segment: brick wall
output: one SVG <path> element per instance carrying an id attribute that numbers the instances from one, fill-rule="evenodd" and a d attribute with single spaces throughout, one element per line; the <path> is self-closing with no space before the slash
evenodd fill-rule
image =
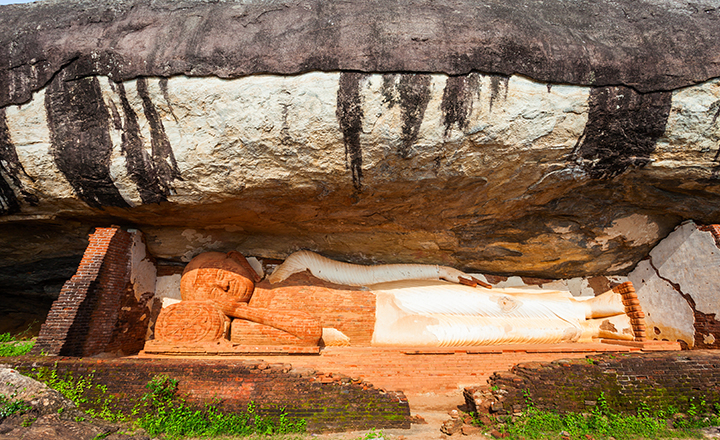
<path id="1" fill-rule="evenodd" d="M 130 256 L 131 234 L 118 228 L 97 228 L 89 238 L 89 243 L 75 275 L 64 284 L 58 299 L 54 303 L 42 328 L 33 352 L 53 355 L 88 356 L 128 346 L 128 340 L 140 338 L 140 348 L 144 339 L 145 328 L 138 332 L 117 332 L 118 318 L 125 307 L 125 313 L 131 305 L 139 308 L 138 304 L 128 304 L 133 293 L 130 283 Z"/>
<path id="2" fill-rule="evenodd" d="M 14 367 L 23 373 L 35 368 L 56 368 L 61 378 L 69 371 L 76 378 L 82 375 L 94 374 L 94 383 L 107 386 L 107 392 L 117 397 L 117 401 L 126 405 L 125 410 L 129 412 L 133 402 L 128 396 L 142 396 L 146 391 L 145 386 L 154 375 L 164 374 L 179 381 L 178 391 L 190 404 L 199 405 L 220 400 L 224 412 L 245 412 L 248 402 L 254 402 L 261 414 L 272 417 L 278 415 L 283 407 L 290 419 L 305 419 L 310 431 L 343 431 L 376 428 L 410 428 L 410 413 L 407 400 L 402 392 L 388 392 L 380 390 L 361 380 L 335 374 L 327 375 L 308 369 L 295 369 L 287 363 L 268 363 L 260 360 L 228 361 L 161 359 L 116 359 L 26 358 L 15 362 Z"/>
<path id="3" fill-rule="evenodd" d="M 311 276 L 307 273 L 299 273 L 291 276 L 281 283 L 272 285 L 266 280 L 258 283 L 249 304 L 255 307 L 278 309 L 300 310 L 310 314 L 319 321 L 322 327 L 334 328 L 342 332 L 350 338 L 350 344 L 354 346 L 370 346 L 375 323 L 375 295 L 371 292 L 355 287 L 346 286 L 330 283 Z"/>
<path id="4" fill-rule="evenodd" d="M 496 372 L 488 381 L 494 393 L 503 403 L 503 411 L 511 412 L 524 410 L 526 403 L 526 398 L 530 398 L 536 407 L 550 410 L 587 412 L 595 405 L 599 396 L 603 392 L 611 409 L 633 413 L 643 402 L 653 409 L 665 409 L 671 405 L 682 411 L 688 408 L 691 402 L 697 404 L 703 399 L 709 404 L 720 402 L 720 352 L 708 351 L 592 355 L 585 359 L 561 360 L 548 363 L 532 362 L 518 364 L 508 372 Z"/>

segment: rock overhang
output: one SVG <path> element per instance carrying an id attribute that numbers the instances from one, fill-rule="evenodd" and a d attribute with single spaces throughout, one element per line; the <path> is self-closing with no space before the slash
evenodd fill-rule
<path id="1" fill-rule="evenodd" d="M 521 74 L 542 82 L 592 86 L 623 85 L 645 92 L 672 90 L 720 77 L 720 38 L 714 30 L 720 17 L 720 8 L 712 1 L 689 3 L 670 1 L 615 2 L 582 0 L 577 2 L 516 0 L 387 2 L 379 0 L 365 2 L 306 0 L 264 1 L 156 1 L 140 0 L 68 3 L 47 0 L 30 4 L 2 6 L 0 66 L 0 106 L 24 103 L 62 69 L 73 67 L 77 76 L 106 75 L 118 82 L 143 76 L 193 75 L 232 78 L 261 73 L 295 74 L 313 71 L 416 72 L 462 75 L 475 71 L 505 75 Z"/>
<path id="2" fill-rule="evenodd" d="M 719 53 L 720 40 L 711 26 L 719 12 L 712 4 L 688 6 L 674 3 L 534 2 L 389 3 L 385 2 L 137 2 L 78 2 L 69 10 L 56 1 L 3 8 L 0 26 L 11 26 L 0 72 L 0 94 L 8 135 L 3 176 L 22 210 L 3 217 L 6 223 L 81 221 L 75 242 L 82 243 L 91 224 L 112 223 L 138 226 L 148 234 L 150 251 L 163 258 L 185 261 L 202 250 L 239 248 L 250 255 L 281 257 L 300 247 L 355 261 L 440 263 L 489 272 L 556 277 L 626 272 L 684 217 L 716 223 L 713 104 L 718 102 L 718 61 L 700 54 Z M 239 105 L 249 106 L 247 128 L 232 127 L 224 141 L 189 136 L 179 129 L 193 117 L 200 121 Z M 212 108 L 186 91 L 238 83 L 249 89 L 253 82 L 266 92 L 235 93 L 236 101 L 225 98 L 225 108 Z M 47 138 L 18 140 L 18 114 L 35 106 L 46 118 L 33 126 L 57 127 Z M 327 84 L 304 116 L 292 98 L 308 97 L 307 77 Z M 76 134 L 98 130 L 102 142 L 75 149 Z M 100 177 L 82 171 L 87 165 L 103 164 Z M 26 178 L 39 163 L 58 169 L 48 174 L 38 165 L 31 184 Z M 27 253 L 18 250 L 15 262 L 29 262 Z M 44 143 L 49 150 L 41 154 L 30 150 Z M 84 161 L 82 152 L 94 152 L 96 159 Z M 184 86 L 187 100 L 175 99 Z M 682 29 L 682 39 L 666 29 Z M 188 102 L 203 104 L 187 112 Z"/>

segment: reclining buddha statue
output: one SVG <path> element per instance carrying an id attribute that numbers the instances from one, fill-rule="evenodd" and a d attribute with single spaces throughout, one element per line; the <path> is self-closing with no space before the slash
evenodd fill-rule
<path id="1" fill-rule="evenodd" d="M 644 336 L 643 316 L 630 283 L 622 284 L 607 292 L 591 298 L 574 298 L 568 291 L 552 291 L 515 288 L 496 288 L 475 277 L 449 267 L 417 264 L 400 264 L 367 266 L 338 262 L 308 251 L 300 251 L 291 255 L 264 280 L 240 253 L 210 252 L 198 255 L 185 268 L 181 281 L 182 301 L 163 309 L 155 325 L 156 340 L 179 344 L 226 340 L 235 345 L 282 345 L 287 346 L 350 345 L 440 347 L 499 344 L 581 342 L 599 338 L 640 341 Z"/>

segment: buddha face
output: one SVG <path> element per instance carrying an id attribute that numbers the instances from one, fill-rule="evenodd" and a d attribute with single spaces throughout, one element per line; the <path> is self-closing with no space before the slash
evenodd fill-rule
<path id="1" fill-rule="evenodd" d="M 239 260 L 242 256 L 234 252 L 226 254 L 219 252 L 207 252 L 197 256 L 186 266 L 181 279 L 181 295 L 183 300 L 198 301 L 227 299 L 243 302 L 248 302 L 252 295 L 254 288 L 253 276 Z"/>

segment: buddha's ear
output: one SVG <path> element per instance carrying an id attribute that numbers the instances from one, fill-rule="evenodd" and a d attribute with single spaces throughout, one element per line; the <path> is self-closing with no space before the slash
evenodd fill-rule
<path id="1" fill-rule="evenodd" d="M 245 268 L 251 278 L 255 282 L 259 282 L 262 278 L 252 267 L 247 260 L 243 255 L 236 251 L 231 251 L 227 253 L 227 257 L 232 259 L 236 261 L 244 268 Z"/>

